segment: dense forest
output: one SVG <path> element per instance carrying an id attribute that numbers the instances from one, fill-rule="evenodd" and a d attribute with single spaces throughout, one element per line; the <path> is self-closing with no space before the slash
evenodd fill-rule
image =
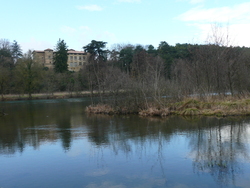
<path id="1" fill-rule="evenodd" d="M 106 48 L 106 42 L 94 40 L 82 48 L 90 55 L 87 63 L 81 71 L 77 72 L 50 70 L 34 62 L 32 56 L 32 51 L 23 54 L 19 44 L 15 40 L 12 44 L 6 39 L 0 39 L 0 91 L 3 100 L 5 94 L 29 94 L 31 99 L 33 93 L 45 93 L 52 96 L 54 92 L 62 91 L 66 91 L 70 94 L 76 94 L 80 96 L 82 91 L 90 91 L 91 96 L 98 95 L 101 103 L 105 103 L 107 95 L 112 98 L 110 105 L 119 108 L 129 108 L 134 109 L 147 107 L 152 103 L 160 106 L 163 105 L 163 100 L 169 99 L 178 101 L 188 96 L 204 97 L 210 95 L 220 95 L 245 96 L 249 94 L 250 90 L 250 49 L 245 47 L 239 47 L 231 46 L 220 41 L 207 42 L 206 44 L 183 44 L 169 45 L 166 41 L 161 42 L 157 48 L 151 45 L 146 46 L 126 44 L 116 44 L 110 49 Z M 58 41 L 56 49 L 56 57 L 60 57 L 60 44 L 63 44 L 63 48 L 67 48 L 65 41 Z M 54 58 L 55 66 L 60 60 Z M 63 53 L 68 52 L 62 49 Z"/>

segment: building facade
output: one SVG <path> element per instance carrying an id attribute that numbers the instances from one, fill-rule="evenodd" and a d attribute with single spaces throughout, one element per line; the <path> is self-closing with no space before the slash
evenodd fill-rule
<path id="1" fill-rule="evenodd" d="M 89 55 L 83 51 L 76 51 L 72 49 L 71 49 L 69 50 L 68 51 L 68 60 L 67 62 L 69 71 L 74 71 L 76 72 L 84 68 L 84 67 L 87 63 L 87 62 Z M 47 49 L 43 51 L 35 50 L 33 52 L 33 57 L 34 61 L 39 63 L 43 65 L 44 67 L 48 67 L 49 69 L 53 69 L 54 65 L 53 64 L 53 57 L 55 52 L 51 49 Z"/>

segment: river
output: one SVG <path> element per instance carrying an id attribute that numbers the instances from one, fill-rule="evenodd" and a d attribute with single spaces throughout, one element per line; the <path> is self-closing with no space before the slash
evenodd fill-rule
<path id="1" fill-rule="evenodd" d="M 233 187 L 250 188 L 250 118 L 245 118 L 171 117 L 163 119 L 159 118 L 144 118 L 134 115 L 111 116 L 86 114 L 85 107 L 90 104 L 88 98 L 76 99 L 44 100 L 0 102 L 0 110 L 3 109 L 8 115 L 0 118 L 0 188 L 78 188 L 82 187 L 91 188 L 155 188 L 159 187 L 180 188 L 190 188 Z"/>

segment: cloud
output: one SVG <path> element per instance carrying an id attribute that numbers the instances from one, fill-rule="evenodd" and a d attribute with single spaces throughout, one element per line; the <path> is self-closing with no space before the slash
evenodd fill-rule
<path id="1" fill-rule="evenodd" d="M 118 0 L 116 1 L 121 2 L 134 3 L 140 3 L 142 1 L 140 0 Z"/>
<path id="2" fill-rule="evenodd" d="M 49 42 L 42 41 L 33 37 L 29 39 L 29 41 L 24 42 L 20 42 L 21 46 L 22 49 L 25 54 L 29 49 L 34 50 L 44 50 L 48 48 L 49 48 L 53 49 L 54 45 Z"/>
<path id="3" fill-rule="evenodd" d="M 206 41 L 208 36 L 212 34 L 211 26 L 215 23 L 219 24 L 220 35 L 225 37 L 229 34 L 230 41 L 230 45 L 238 46 L 249 46 L 250 42 L 248 39 L 248 34 L 250 31 L 250 2 L 246 2 L 232 6 L 217 7 L 211 8 L 205 8 L 201 6 L 198 6 L 187 11 L 175 18 L 176 19 L 186 22 L 186 25 L 196 28 L 197 33 L 193 33 L 197 39 L 201 41 Z"/>
<path id="4" fill-rule="evenodd" d="M 206 1 L 204 0 L 190 0 L 189 3 L 194 4 L 204 3 Z"/>
<path id="5" fill-rule="evenodd" d="M 229 24 L 220 25 L 207 23 L 207 24 L 201 23 L 203 24 L 197 23 L 193 23 L 195 24 L 188 24 L 188 26 L 197 28 L 197 32 L 193 34 L 198 43 L 209 42 L 215 42 L 216 38 L 213 38 L 215 37 L 223 39 L 224 45 L 243 46 L 248 46 L 248 48 L 250 44 L 250 40 L 248 36 L 250 32 L 250 24 L 246 23 L 247 24 L 235 24 L 227 25 Z"/>
<path id="6" fill-rule="evenodd" d="M 80 10 L 97 11 L 99 11 L 103 10 L 103 8 L 97 5 L 87 5 L 85 6 L 77 6 L 76 8 Z"/>
<path id="7" fill-rule="evenodd" d="M 80 26 L 79 29 L 83 31 L 89 31 L 91 29 L 87 26 Z"/>
<path id="8" fill-rule="evenodd" d="M 249 48 L 250 42 L 250 38 L 248 37 L 250 32 L 250 24 L 233 24 L 235 25 L 231 25 L 229 29 L 229 35 L 232 36 L 234 44 L 236 45 L 243 46 L 248 46 Z"/>
<path id="9" fill-rule="evenodd" d="M 112 41 L 116 41 L 117 39 L 114 33 L 112 33 L 108 31 L 103 31 L 105 32 L 101 33 L 100 38 L 104 38 L 106 40 Z"/>
<path id="10" fill-rule="evenodd" d="M 68 26 L 62 26 L 61 29 L 62 32 L 65 33 L 70 34 L 74 34 L 76 31 L 77 30 Z"/>
<path id="11" fill-rule="evenodd" d="M 207 9 L 200 7 L 201 6 L 192 9 L 178 16 L 177 19 L 184 21 L 190 21 L 209 22 L 217 22 L 240 21 L 245 20 L 249 21 L 250 19 L 250 10 L 249 12 L 250 6 L 250 2 L 246 2 L 248 3 L 244 3 L 230 7 L 219 7 Z"/>
<path id="12" fill-rule="evenodd" d="M 198 4 L 203 3 L 206 1 L 204 0 L 175 0 L 178 2 L 187 2 L 187 1 L 191 4 Z"/>
<path id="13" fill-rule="evenodd" d="M 62 26 L 60 29 L 60 37 L 64 39 L 67 43 L 70 48 L 77 49 L 81 49 L 82 51 L 82 46 L 86 45 L 86 44 L 90 43 L 91 40 L 99 40 L 104 41 L 109 43 L 109 44 L 117 42 L 117 39 L 115 34 L 107 30 L 101 29 L 99 30 L 95 30 L 90 27 L 86 25 L 84 25 L 77 27 L 73 28 L 68 26 Z"/>

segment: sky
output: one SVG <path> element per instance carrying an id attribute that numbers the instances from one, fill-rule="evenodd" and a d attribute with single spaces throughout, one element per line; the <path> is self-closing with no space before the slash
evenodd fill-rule
<path id="1" fill-rule="evenodd" d="M 69 49 L 82 50 L 82 47 L 94 40 L 107 42 L 107 46 L 110 50 L 118 44 L 124 45 L 129 44 L 137 45 L 138 43 L 144 46 L 152 44 L 156 49 L 162 40 L 171 45 L 178 43 L 190 43 L 201 44 L 206 42 L 210 34 L 215 33 L 220 36 L 229 36 L 230 40 L 230 45 L 250 47 L 250 2 L 245 0 L 43 0 L 39 1 L 29 0 L 1 0 L 0 22 L 1 24 L 0 35 L 0 39 L 8 39 L 11 43 L 15 39 L 20 45 L 24 52 L 28 50 L 43 50 L 48 48 L 55 49 L 56 43 L 60 39 L 65 41 Z"/>

